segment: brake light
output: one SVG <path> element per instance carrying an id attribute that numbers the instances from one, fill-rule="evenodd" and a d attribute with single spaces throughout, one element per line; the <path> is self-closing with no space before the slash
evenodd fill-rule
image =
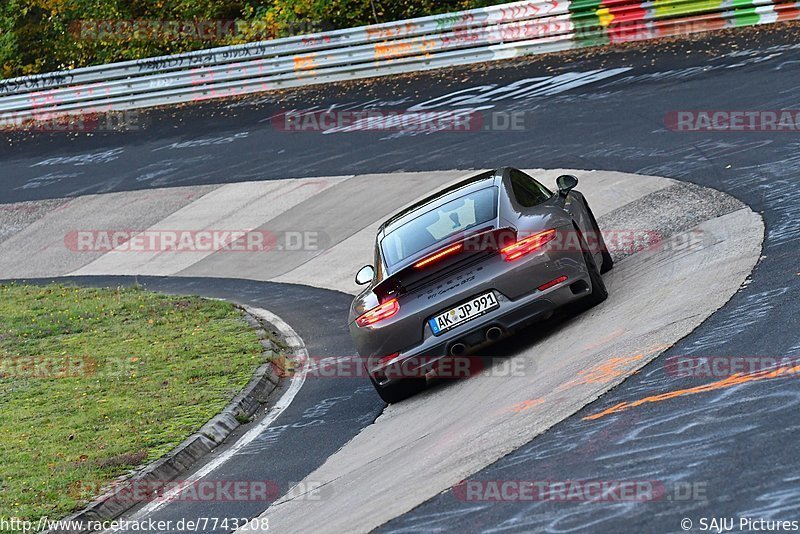
<path id="1" fill-rule="evenodd" d="M 356 320 L 357 326 L 364 327 L 373 324 L 393 316 L 399 311 L 400 307 L 397 299 L 391 299 L 359 316 Z"/>
<path id="2" fill-rule="evenodd" d="M 552 229 L 528 237 L 518 241 L 500 250 L 504 260 L 509 262 L 514 261 L 543 247 L 547 243 L 556 237 L 556 230 Z"/>
<path id="3" fill-rule="evenodd" d="M 384 365 L 390 361 L 395 358 L 401 353 L 397 352 L 396 352 L 380 358 L 379 358 L 378 363 L 379 367 Z"/>
<path id="4" fill-rule="evenodd" d="M 567 280 L 569 278 L 566 276 L 562 276 L 558 278 L 557 278 L 538 287 L 539 291 L 543 291 L 561 283 Z"/>
<path id="5" fill-rule="evenodd" d="M 463 249 L 463 243 L 458 243 L 433 254 L 418 262 L 414 264 L 414 268 L 418 269 L 435 262 L 449 255 L 457 252 Z"/>

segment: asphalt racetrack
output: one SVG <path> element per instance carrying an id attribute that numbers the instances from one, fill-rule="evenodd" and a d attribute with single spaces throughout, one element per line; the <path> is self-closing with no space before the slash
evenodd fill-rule
<path id="1" fill-rule="evenodd" d="M 671 130 L 667 118 L 685 110 L 800 110 L 800 49 L 793 26 L 586 54 L 571 54 L 440 71 L 351 85 L 322 87 L 143 114 L 141 131 L 87 135 L 12 134 L 0 151 L 0 215 L 6 235 L 0 235 L 0 278 L 47 278 L 69 275 L 79 284 L 131 283 L 133 278 L 107 278 L 109 274 L 158 274 L 138 280 L 151 289 L 220 297 L 269 309 L 291 325 L 316 355 L 336 357 L 353 353 L 344 322 L 352 288 L 337 273 L 314 285 L 313 273 L 339 269 L 331 257 L 367 263 L 370 226 L 396 207 L 471 170 L 508 165 L 529 169 L 579 169 L 579 178 L 598 198 L 600 226 L 653 228 L 672 238 L 701 229 L 708 238 L 694 255 L 624 255 L 609 276 L 612 298 L 586 316 L 562 318 L 530 338 L 518 336 L 498 347 L 498 357 L 524 357 L 538 365 L 528 381 L 472 380 L 441 385 L 411 401 L 385 408 L 365 378 L 309 381 L 271 429 L 225 464 L 218 478 L 262 477 L 277 481 L 283 491 L 304 479 L 324 482 L 321 501 L 282 500 L 265 512 L 280 532 L 313 525 L 322 531 L 379 529 L 383 531 L 656 532 L 698 529 L 706 517 L 796 520 L 800 507 L 797 420 L 800 390 L 794 376 L 756 376 L 739 380 L 670 374 L 665 363 L 670 357 L 800 357 L 797 323 L 800 140 L 797 132 L 684 132 Z M 235 266 L 218 255 L 181 260 L 151 258 L 125 273 L 126 259 L 110 255 L 76 258 L 52 248 L 65 234 L 53 221 L 80 220 L 91 229 L 109 228 L 109 214 L 131 204 L 142 226 L 192 221 L 191 204 L 215 194 L 242 205 L 255 188 L 268 205 L 273 187 L 281 191 L 280 207 L 264 206 L 259 221 L 283 216 L 281 229 L 315 230 L 329 238 L 333 257 L 289 256 L 270 261 L 237 258 Z M 467 132 L 287 132 L 275 127 L 274 115 L 290 110 L 327 109 L 476 109 L 492 118 L 522 117 L 522 129 L 483 128 Z M 649 481 L 664 489 L 659 499 L 642 502 L 472 498 L 460 482 L 491 481 Z M 571 354 L 588 357 L 592 341 L 605 346 L 603 357 L 630 359 L 582 390 L 548 397 L 550 387 L 596 365 Z M 212 511 L 177 502 L 133 517 L 256 516 L 266 511 L 253 503 L 217 503 Z M 437 434 L 451 415 L 458 422 L 449 433 Z M 219 220 L 247 223 L 238 212 Z"/>

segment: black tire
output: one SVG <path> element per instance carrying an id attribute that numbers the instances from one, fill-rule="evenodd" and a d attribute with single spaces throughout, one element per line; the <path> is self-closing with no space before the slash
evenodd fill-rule
<path id="1" fill-rule="evenodd" d="M 588 202 L 585 202 L 586 209 L 591 221 L 592 226 L 597 238 L 602 255 L 602 263 L 599 270 L 600 274 L 604 274 L 612 269 L 614 264 L 613 260 L 609 252 L 595 217 L 588 204 Z"/>
<path id="2" fill-rule="evenodd" d="M 592 307 L 605 301 L 608 296 L 608 292 L 601 275 L 591 254 L 588 250 L 584 253 L 584 257 L 589 274 L 592 288 L 592 293 L 583 300 L 587 307 Z"/>
<path id="3" fill-rule="evenodd" d="M 426 382 L 425 378 L 406 378 L 384 386 L 379 385 L 370 374 L 370 379 L 378 394 L 382 400 L 390 404 L 399 402 L 415 395 L 424 390 L 426 386 Z"/>
<path id="4" fill-rule="evenodd" d="M 613 268 L 614 264 L 613 260 L 610 254 L 602 237 L 600 237 L 601 243 L 602 263 L 599 271 L 601 274 L 605 274 Z M 599 232 L 599 228 L 597 231 Z"/>

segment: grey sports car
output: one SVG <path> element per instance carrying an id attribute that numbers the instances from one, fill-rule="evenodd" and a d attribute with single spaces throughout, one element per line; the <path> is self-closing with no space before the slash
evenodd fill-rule
<path id="1" fill-rule="evenodd" d="M 562 175 L 557 180 L 556 194 L 522 171 L 506 167 L 476 175 L 440 191 L 391 217 L 378 229 L 373 264 L 363 267 L 356 276 L 356 283 L 368 286 L 352 302 L 349 319 L 350 333 L 369 376 L 382 399 L 391 403 L 408 397 L 426 387 L 426 378 L 447 360 L 473 352 L 534 321 L 550 318 L 556 308 L 582 299 L 590 307 L 608 298 L 601 274 L 612 268 L 612 260 L 586 199 L 574 189 L 578 182 L 574 176 Z"/>

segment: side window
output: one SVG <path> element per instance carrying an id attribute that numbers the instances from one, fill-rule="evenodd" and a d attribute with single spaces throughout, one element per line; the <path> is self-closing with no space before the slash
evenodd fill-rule
<path id="1" fill-rule="evenodd" d="M 552 197 L 552 193 L 536 180 L 522 172 L 515 169 L 510 171 L 510 177 L 513 193 L 519 203 L 524 207 L 533 207 L 547 200 Z"/>

